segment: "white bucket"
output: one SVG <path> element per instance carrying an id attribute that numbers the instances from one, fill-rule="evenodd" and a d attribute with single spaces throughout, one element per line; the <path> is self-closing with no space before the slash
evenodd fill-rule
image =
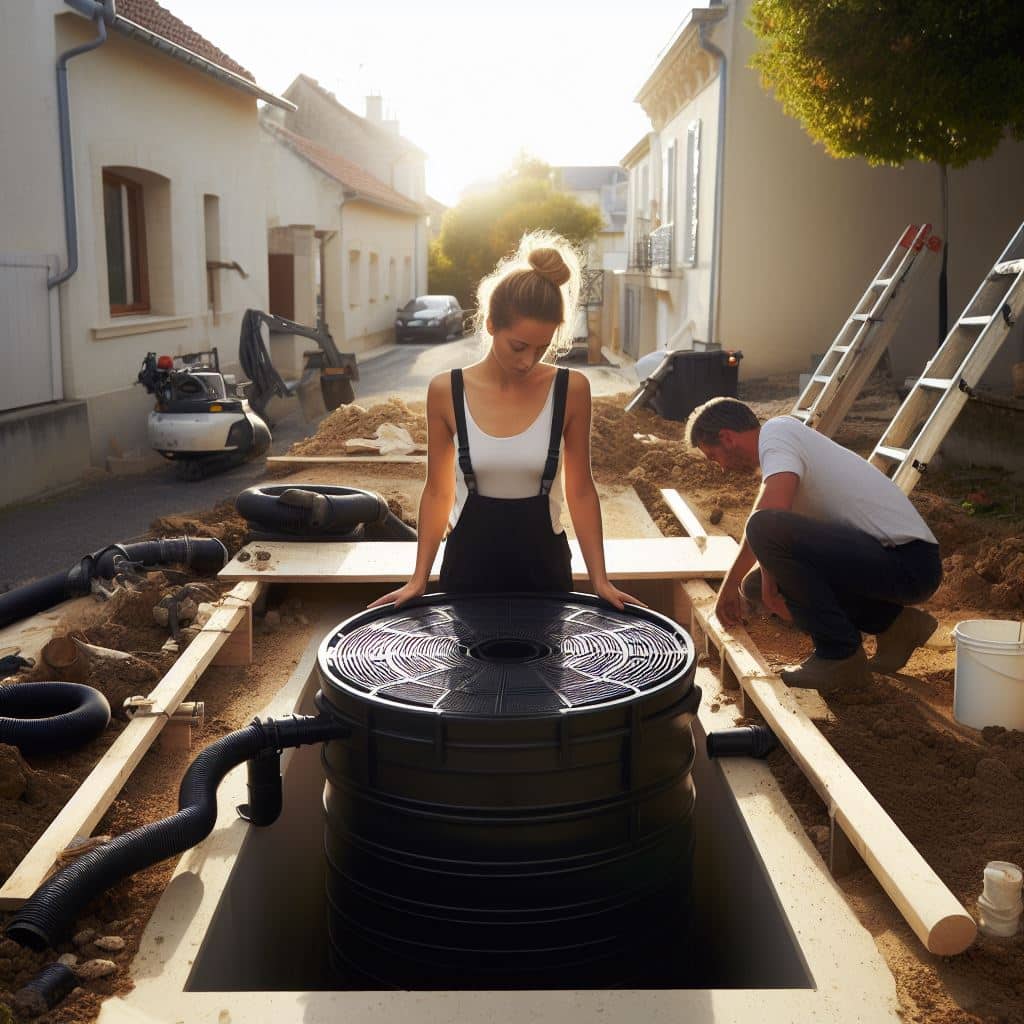
<path id="1" fill-rule="evenodd" d="M 1024 622 L 1003 620 L 967 620 L 957 624 L 953 632 L 956 648 L 954 695 L 954 716 L 959 722 L 978 729 L 993 725 L 1024 731 Z"/>

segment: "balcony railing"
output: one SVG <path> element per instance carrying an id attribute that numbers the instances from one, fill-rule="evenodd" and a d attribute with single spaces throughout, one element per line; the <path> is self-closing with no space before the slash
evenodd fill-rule
<path id="1" fill-rule="evenodd" d="M 673 224 L 668 224 L 659 227 L 648 233 L 642 232 L 635 235 L 630 257 L 630 269 L 644 270 L 672 270 Z M 641 226 L 640 218 L 636 222 L 638 233 Z"/>

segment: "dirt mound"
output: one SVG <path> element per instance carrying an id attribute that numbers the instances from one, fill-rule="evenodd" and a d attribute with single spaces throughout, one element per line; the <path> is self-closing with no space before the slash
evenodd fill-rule
<path id="1" fill-rule="evenodd" d="M 967 545 L 968 550 L 952 554 L 944 560 L 944 582 L 930 603 L 940 609 L 980 608 L 998 612 L 1012 612 L 1019 615 L 1024 605 L 1024 538 L 1014 537 L 1001 540 L 983 540 Z"/>
<path id="2" fill-rule="evenodd" d="M 344 441 L 353 438 L 373 438 L 378 427 L 387 422 L 405 428 L 416 442 L 426 443 L 427 435 L 424 402 L 408 404 L 398 399 L 389 399 L 384 402 L 365 408 L 355 403 L 337 408 L 325 418 L 314 435 L 295 444 L 289 450 L 289 455 L 342 455 L 345 451 Z"/>
<path id="3" fill-rule="evenodd" d="M 209 510 L 176 515 L 170 515 L 158 518 L 151 523 L 150 532 L 153 537 L 172 537 L 185 535 L 193 537 L 209 537 L 219 539 L 225 545 L 232 556 L 244 546 L 247 530 L 247 523 L 235 510 L 233 501 L 225 500 Z"/>

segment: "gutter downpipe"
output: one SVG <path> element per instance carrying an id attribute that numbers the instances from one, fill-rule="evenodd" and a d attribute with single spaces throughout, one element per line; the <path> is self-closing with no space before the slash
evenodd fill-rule
<path id="1" fill-rule="evenodd" d="M 724 52 L 708 39 L 708 32 L 718 21 L 711 23 L 702 20 L 699 26 L 699 44 L 703 50 L 719 60 L 719 105 L 716 162 L 715 197 L 708 322 L 708 342 L 713 345 L 716 340 L 716 331 L 718 324 L 719 287 L 723 209 L 726 109 L 728 60 Z M 713 6 L 725 6 L 714 2 Z"/>
<path id="2" fill-rule="evenodd" d="M 65 0 L 75 10 L 97 22 L 98 36 L 90 42 L 71 49 L 61 55 L 56 66 L 60 153 L 61 157 L 63 198 L 67 256 L 67 269 L 46 281 L 49 290 L 69 279 L 78 269 L 77 213 L 74 183 L 73 157 L 71 143 L 67 64 L 72 58 L 97 48 L 107 40 L 107 26 L 113 22 L 115 15 L 115 0 Z"/>

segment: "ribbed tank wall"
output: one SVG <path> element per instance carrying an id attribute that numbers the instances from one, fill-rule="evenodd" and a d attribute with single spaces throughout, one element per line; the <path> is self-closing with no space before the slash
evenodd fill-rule
<path id="1" fill-rule="evenodd" d="M 332 958 L 338 971 L 354 971 L 401 988 L 508 988 L 640 985 L 653 960 L 678 946 L 687 926 L 693 846 L 692 720 L 701 694 L 692 682 L 695 663 L 690 639 L 671 621 L 649 612 L 622 615 L 594 607 L 596 602 L 574 594 L 563 603 L 555 642 L 521 623 L 484 649 L 505 658 L 470 682 L 469 693 L 494 692 L 495 714 L 465 714 L 389 701 L 339 679 L 321 650 L 322 703 L 353 726 L 351 737 L 324 745 L 327 881 Z M 566 691 L 566 685 L 538 689 L 536 670 L 540 661 L 578 688 L 579 665 L 586 663 L 591 683 L 599 678 L 585 632 L 600 628 L 602 618 L 610 631 L 620 630 L 617 672 L 632 672 L 630 694 L 542 713 L 506 712 Z M 653 628 L 669 639 L 676 656 L 658 639 L 655 668 L 668 678 L 637 681 L 637 661 L 650 660 L 642 642 Z M 458 621 L 456 659 L 481 644 L 479 606 L 469 627 Z M 635 616 L 643 623 L 639 642 L 624 635 Z M 452 666 L 448 674 L 466 694 L 466 676 Z M 583 633 L 571 629 L 582 608 L 587 616 Z M 444 606 L 459 620 L 459 602 L 447 598 Z M 342 627 L 352 634 L 366 621 L 361 616 Z M 392 613 L 406 623 L 413 610 Z"/>

